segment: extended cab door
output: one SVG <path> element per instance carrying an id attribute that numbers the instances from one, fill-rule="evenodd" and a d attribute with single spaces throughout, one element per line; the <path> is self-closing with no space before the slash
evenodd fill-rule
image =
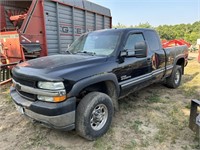
<path id="1" fill-rule="evenodd" d="M 159 81 L 163 76 L 164 76 L 166 68 L 166 55 L 164 49 L 163 49 L 161 44 L 159 35 L 155 32 L 157 31 L 149 30 L 148 30 L 144 32 L 144 34 L 145 38 L 148 45 L 148 58 L 151 63 L 152 81 L 153 82 Z"/>
<path id="2" fill-rule="evenodd" d="M 125 91 L 128 92 L 129 90 L 133 90 L 133 91 L 141 88 L 149 84 L 150 84 L 151 76 L 151 65 L 148 61 L 147 57 L 138 58 L 133 56 L 127 56 L 123 57 L 123 62 L 119 63 L 119 66 L 117 70 L 115 70 L 115 74 L 117 75 L 119 83 L 123 92 Z M 136 43 L 145 41 L 144 36 L 142 32 L 138 32 L 140 33 L 130 33 L 127 38 L 124 46 L 122 50 L 120 51 L 134 51 L 135 45 Z"/>

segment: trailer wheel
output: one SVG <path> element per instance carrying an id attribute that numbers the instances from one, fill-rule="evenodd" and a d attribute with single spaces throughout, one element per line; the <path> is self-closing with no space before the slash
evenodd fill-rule
<path id="1" fill-rule="evenodd" d="M 94 140 L 101 136 L 105 134 L 109 128 L 110 124 L 111 124 L 114 111 L 113 103 L 112 102 L 111 98 L 107 95 L 103 93 L 97 92 L 92 92 L 88 94 L 80 101 L 80 102 L 78 105 L 76 115 L 76 130 L 79 135 L 87 139 L 88 140 Z"/>
<path id="2" fill-rule="evenodd" d="M 182 76 L 182 67 L 177 65 L 176 65 L 172 72 L 171 76 L 167 78 L 166 79 L 166 86 L 170 88 L 176 88 L 180 85 Z"/>

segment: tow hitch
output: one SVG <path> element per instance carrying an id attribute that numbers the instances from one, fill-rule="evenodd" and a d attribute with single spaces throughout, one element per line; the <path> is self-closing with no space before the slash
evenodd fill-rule
<path id="1" fill-rule="evenodd" d="M 191 100 L 190 116 L 189 128 L 193 131 L 197 133 L 199 133 L 198 130 L 199 132 L 200 124 L 200 112 L 198 112 L 198 108 L 200 108 L 200 101 L 198 100 Z"/>
<path id="2" fill-rule="evenodd" d="M 200 101 L 195 99 L 196 100 L 191 100 L 190 116 L 189 127 L 191 130 L 195 132 L 199 140 L 199 147 L 200 145 Z"/>

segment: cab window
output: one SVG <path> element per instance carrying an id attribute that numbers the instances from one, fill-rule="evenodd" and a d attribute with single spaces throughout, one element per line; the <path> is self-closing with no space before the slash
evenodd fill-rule
<path id="1" fill-rule="evenodd" d="M 145 37 L 148 43 L 149 47 L 151 51 L 155 51 L 160 49 L 160 39 L 157 37 L 159 37 L 156 32 L 152 31 L 146 31 L 146 36 Z"/>
<path id="2" fill-rule="evenodd" d="M 134 50 L 135 44 L 138 42 L 143 42 L 144 41 L 144 37 L 143 37 L 142 33 L 136 33 L 138 34 L 133 34 L 129 35 L 129 36 L 126 42 L 124 49 L 127 50 Z"/>

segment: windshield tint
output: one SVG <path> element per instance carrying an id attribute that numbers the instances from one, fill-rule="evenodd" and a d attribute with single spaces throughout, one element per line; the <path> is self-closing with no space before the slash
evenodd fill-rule
<path id="1" fill-rule="evenodd" d="M 113 52 L 117 45 L 120 35 L 120 33 L 118 32 L 108 32 L 104 31 L 106 32 L 93 32 L 86 34 L 85 34 L 81 36 L 75 41 L 72 44 L 68 50 L 69 51 L 73 53 L 85 53 L 99 55 L 109 55 Z"/>

